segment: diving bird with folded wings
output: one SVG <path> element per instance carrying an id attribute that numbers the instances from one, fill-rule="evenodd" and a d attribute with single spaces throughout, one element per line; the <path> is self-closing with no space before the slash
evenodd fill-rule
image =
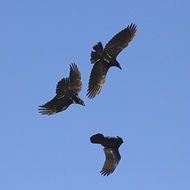
<path id="1" fill-rule="evenodd" d="M 106 137 L 102 134 L 98 133 L 90 137 L 90 139 L 91 143 L 100 144 L 105 148 L 103 149 L 105 154 L 105 161 L 101 171 L 100 170 L 101 175 L 107 176 L 111 174 L 114 171 L 118 164 L 121 158 L 119 151 L 119 148 L 120 146 L 123 142 L 122 138 L 118 136 L 116 137 Z"/>
<path id="2" fill-rule="evenodd" d="M 103 46 L 101 42 L 99 42 L 94 46 L 93 47 L 93 51 L 91 51 L 91 63 L 94 64 L 92 68 L 88 85 L 87 95 L 90 99 L 94 98 L 97 94 L 99 94 L 101 90 L 104 83 L 105 83 L 106 75 L 110 67 L 114 66 L 120 68 L 118 69 L 122 69 L 119 63 L 116 58 L 123 49 L 127 47 L 129 43 L 133 38 L 134 37 L 137 30 L 137 26 L 132 23 L 124 29 L 118 33 L 106 44 L 105 49 Z"/>
<path id="3" fill-rule="evenodd" d="M 74 63 L 70 65 L 70 73 L 68 78 L 64 78 L 59 81 L 56 88 L 56 94 L 54 98 L 48 102 L 40 106 L 39 107 L 39 113 L 41 113 L 43 115 L 52 115 L 59 112 L 66 110 L 71 104 L 79 104 L 83 106 L 85 106 L 84 102 L 83 101 L 79 96 L 78 94 L 81 90 L 82 87 L 81 74 L 76 64 L 74 64 Z"/>

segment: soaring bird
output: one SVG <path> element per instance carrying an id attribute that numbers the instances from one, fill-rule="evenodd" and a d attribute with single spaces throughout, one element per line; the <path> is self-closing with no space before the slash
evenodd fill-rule
<path id="1" fill-rule="evenodd" d="M 103 46 L 101 42 L 99 42 L 94 46 L 93 47 L 93 51 L 91 51 L 91 63 L 94 64 L 91 72 L 89 81 L 88 86 L 87 95 L 89 99 L 93 98 L 98 94 L 99 94 L 105 81 L 106 75 L 110 67 L 114 66 L 120 68 L 118 69 L 122 69 L 119 63 L 116 59 L 119 54 L 123 49 L 127 47 L 129 43 L 133 38 L 137 30 L 137 26 L 135 24 L 131 23 L 129 26 L 118 33 L 106 44 L 105 49 Z"/>
<path id="2" fill-rule="evenodd" d="M 100 144 L 104 147 L 105 159 L 106 157 L 102 170 L 100 171 L 101 175 L 107 176 L 113 172 L 117 166 L 121 158 L 119 151 L 119 148 L 120 146 L 123 142 L 122 138 L 118 136 L 116 138 L 114 137 L 104 137 L 104 135 L 99 133 L 90 137 L 90 139 L 91 143 Z"/>
<path id="3" fill-rule="evenodd" d="M 85 106 L 84 102 L 83 101 L 79 96 L 78 94 L 81 90 L 82 86 L 81 75 L 79 70 L 76 64 L 75 65 L 74 63 L 70 65 L 70 73 L 69 78 L 64 78 L 59 81 L 56 88 L 56 94 L 54 98 L 48 102 L 40 106 L 39 107 L 39 113 L 41 113 L 43 115 L 50 115 L 66 110 L 72 103 L 79 104 Z"/>

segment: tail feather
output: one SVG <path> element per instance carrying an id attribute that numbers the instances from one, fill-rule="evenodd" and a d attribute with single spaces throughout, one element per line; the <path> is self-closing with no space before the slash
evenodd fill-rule
<path id="1" fill-rule="evenodd" d="M 93 48 L 96 52 L 101 53 L 103 52 L 103 46 L 101 42 L 99 42 L 94 46 L 93 47 Z"/>
<path id="2" fill-rule="evenodd" d="M 103 135 L 99 133 L 98 134 L 91 136 L 90 139 L 91 143 L 100 144 L 102 144 L 105 138 L 104 135 Z"/>
<path id="3" fill-rule="evenodd" d="M 103 52 L 103 46 L 101 42 L 98 42 L 94 47 L 93 45 L 93 50 L 95 51 L 91 51 L 91 60 L 90 58 L 91 62 L 92 64 L 93 62 L 93 64 L 100 60 L 102 56 Z"/>

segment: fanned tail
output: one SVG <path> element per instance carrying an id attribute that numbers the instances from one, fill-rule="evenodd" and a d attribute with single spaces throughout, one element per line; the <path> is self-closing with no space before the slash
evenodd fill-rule
<path id="1" fill-rule="evenodd" d="M 101 42 L 98 42 L 94 47 L 93 45 L 93 50 L 95 51 L 91 51 L 91 59 L 90 60 L 92 64 L 93 64 L 100 60 L 102 56 L 103 52 L 103 46 Z"/>

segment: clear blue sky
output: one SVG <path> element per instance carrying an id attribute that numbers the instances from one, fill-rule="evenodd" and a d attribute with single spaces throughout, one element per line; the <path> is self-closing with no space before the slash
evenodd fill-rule
<path id="1" fill-rule="evenodd" d="M 80 1 L 34 0 L 30 1 L 18 0 L 0 1 L 0 84 L 1 88 L 0 111 L 0 190 L 63 190 L 86 189 L 95 190 L 99 189 L 156 190 L 190 190 L 190 137 L 190 90 L 189 86 L 190 80 L 190 14 L 189 10 L 190 4 L 189 0 L 128 1 L 124 0 L 110 1 Z M 118 58 L 123 70 L 115 68 L 110 69 L 106 82 L 100 95 L 89 101 L 86 96 L 87 84 L 92 66 L 90 62 L 90 52 L 94 44 L 100 40 L 104 45 L 111 37 L 132 22 L 137 23 L 137 35 L 128 48 L 121 53 Z M 55 88 L 58 81 L 69 74 L 69 66 L 70 62 L 76 62 L 82 74 L 83 86 L 80 96 L 84 99 L 86 106 L 72 105 L 66 111 L 50 117 L 38 114 L 38 105 L 50 100 L 55 94 Z M 104 161 L 104 156 L 102 147 L 90 144 L 89 137 L 98 132 L 112 136 L 121 136 L 125 142 L 120 149 L 122 160 L 113 174 L 106 178 L 99 174 Z"/>

